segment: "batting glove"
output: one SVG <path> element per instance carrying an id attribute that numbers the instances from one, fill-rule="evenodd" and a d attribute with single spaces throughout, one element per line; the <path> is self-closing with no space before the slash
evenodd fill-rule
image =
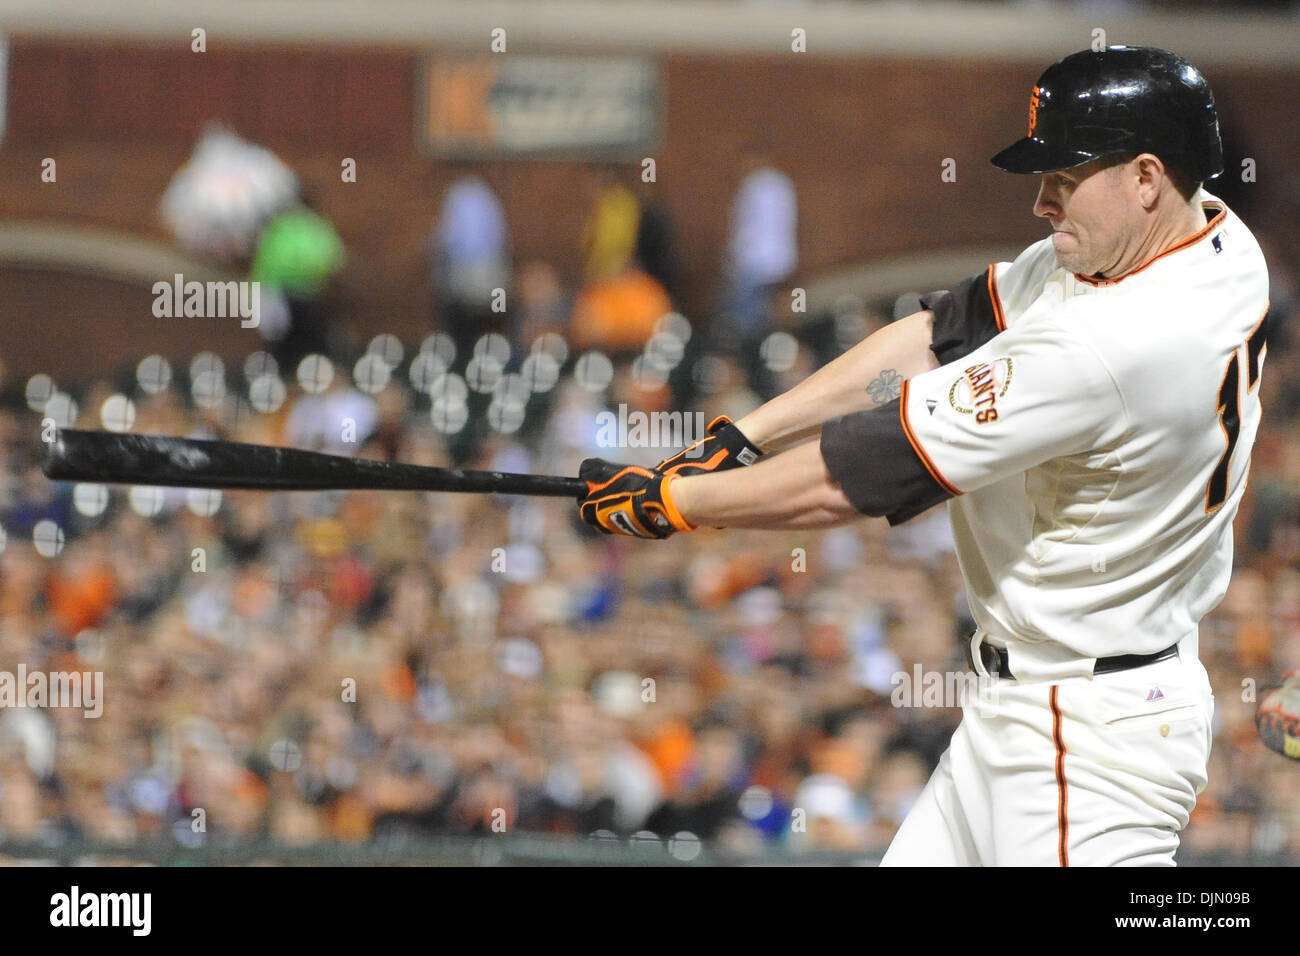
<path id="1" fill-rule="evenodd" d="M 685 476 L 725 470 L 752 464 L 764 454 L 736 426 L 728 416 L 718 416 L 709 424 L 706 437 L 659 463 L 655 468 L 658 473 Z"/>
<path id="2" fill-rule="evenodd" d="M 578 476 L 587 482 L 587 494 L 579 500 L 580 513 L 584 521 L 608 534 L 621 534 L 643 538 L 664 539 L 679 531 L 690 531 L 695 529 L 685 520 L 672 502 L 669 487 L 677 474 L 664 475 L 642 467 L 621 465 L 597 458 L 582 461 Z"/>

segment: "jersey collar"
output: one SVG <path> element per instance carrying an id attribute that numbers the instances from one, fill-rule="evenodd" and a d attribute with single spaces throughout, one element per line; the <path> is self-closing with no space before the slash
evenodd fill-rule
<path id="1" fill-rule="evenodd" d="M 1226 206 L 1220 201 L 1211 199 L 1202 201 L 1202 209 L 1217 209 L 1218 213 L 1211 218 L 1203 228 L 1153 257 L 1142 265 L 1122 276 L 1112 279 L 1087 276 L 1077 273 L 1073 273 L 1077 280 L 1093 287 L 1105 287 L 1114 285 L 1148 268 L 1160 259 L 1192 246 L 1222 225 L 1226 217 Z"/>

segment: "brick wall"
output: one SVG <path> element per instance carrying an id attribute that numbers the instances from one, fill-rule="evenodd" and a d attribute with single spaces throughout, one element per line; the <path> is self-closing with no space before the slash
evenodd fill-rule
<path id="1" fill-rule="evenodd" d="M 424 244 L 439 200 L 449 181 L 472 164 L 438 161 L 416 148 L 413 117 L 420 58 L 406 51 L 246 48 L 199 53 L 151 45 L 111 45 L 16 38 L 11 41 L 8 127 L 0 151 L 0 218 L 86 223 L 163 237 L 156 215 L 158 197 L 206 123 L 217 120 L 278 152 L 302 177 L 320 210 L 335 222 L 348 246 L 350 263 L 340 285 L 340 313 L 361 335 L 387 329 L 412 340 L 427 328 L 430 305 Z M 737 155 L 746 142 L 760 137 L 799 190 L 801 270 L 805 275 L 894 253 L 984 242 L 1029 241 L 1043 233 L 1029 213 L 1035 182 L 994 171 L 986 158 L 1024 130 L 1026 93 L 1034 78 L 1022 68 L 982 62 L 673 56 L 663 58 L 663 137 L 655 151 L 659 181 L 646 188 L 674 215 L 685 273 L 682 307 L 690 315 L 705 315 L 713 300 L 730 196 L 738 180 Z M 1258 161 L 1258 183 L 1220 187 L 1257 228 L 1288 238 L 1300 186 L 1291 166 L 1300 69 L 1282 73 L 1240 69 L 1211 71 L 1226 126 L 1232 175 L 1243 152 Z M 150 300 L 132 292 L 104 294 L 101 283 L 12 270 L 0 287 L 10 308 L 0 331 L 0 354 L 13 372 L 26 370 L 21 326 L 76 324 L 74 341 L 91 345 L 100 329 L 116 330 L 104 347 L 138 355 L 147 348 L 157 321 L 131 303 Z M 495 161 L 473 164 L 503 196 L 518 257 L 546 257 L 572 279 L 593 167 L 582 163 Z M 218 336 L 236 354 L 256 349 L 255 332 Z M 40 183 L 40 161 L 49 155 L 58 161 L 58 184 Z M 340 160 L 357 159 L 357 183 L 340 182 Z M 940 163 L 949 156 L 957 161 L 957 182 L 940 182 Z M 107 310 L 124 311 L 110 322 L 97 319 Z M 57 296 L 41 289 L 65 282 Z"/>

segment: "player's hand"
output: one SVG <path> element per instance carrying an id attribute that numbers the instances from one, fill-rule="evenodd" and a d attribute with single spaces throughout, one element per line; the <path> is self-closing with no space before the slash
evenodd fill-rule
<path id="1" fill-rule="evenodd" d="M 659 463 L 654 470 L 660 473 L 684 476 L 725 470 L 752 464 L 764 454 L 743 434 L 727 416 L 717 416 L 708 427 L 706 437 Z"/>
<path id="2" fill-rule="evenodd" d="M 679 531 L 692 531 L 694 527 L 685 521 L 672 502 L 669 487 L 677 474 L 664 475 L 642 467 L 622 465 L 593 457 L 582 462 L 578 476 L 587 482 L 587 494 L 579 500 L 580 513 L 584 521 L 608 534 L 622 534 L 644 538 L 663 539 Z"/>

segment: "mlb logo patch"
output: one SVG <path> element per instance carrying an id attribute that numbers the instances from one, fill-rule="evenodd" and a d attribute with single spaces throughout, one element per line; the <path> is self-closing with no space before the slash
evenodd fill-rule
<path id="1" fill-rule="evenodd" d="M 1222 233 L 1214 235 L 1211 241 L 1212 246 L 1216 255 L 1222 253 L 1223 249 L 1223 238 Z"/>
<path id="2" fill-rule="evenodd" d="M 1150 690 L 1145 699 L 1147 703 L 1164 699 L 1165 696 L 1158 686 L 1153 686 Z"/>

